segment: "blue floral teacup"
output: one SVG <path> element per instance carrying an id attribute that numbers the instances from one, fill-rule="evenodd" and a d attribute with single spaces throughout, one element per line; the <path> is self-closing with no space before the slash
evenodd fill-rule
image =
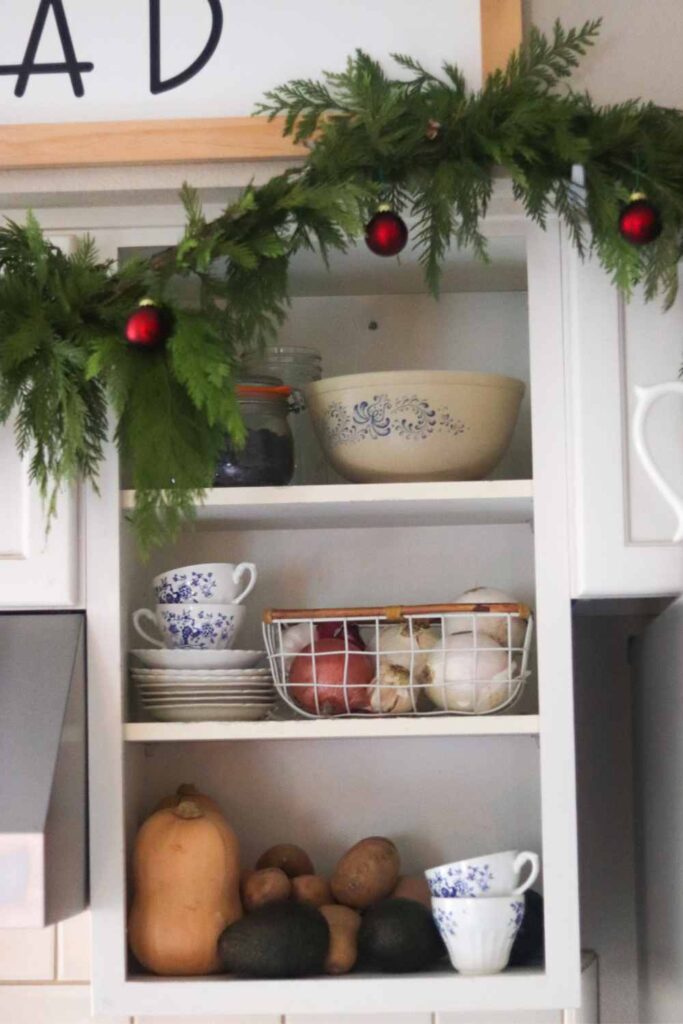
<path id="1" fill-rule="evenodd" d="M 524 916 L 525 902 L 523 898 L 507 896 L 486 899 L 468 898 L 457 899 L 445 898 L 432 898 L 432 911 L 435 922 L 449 953 L 452 965 L 459 973 L 469 975 L 483 975 L 497 973 L 505 969 L 509 961 L 512 946 Z"/>
<path id="2" fill-rule="evenodd" d="M 446 864 L 426 870 L 425 874 L 432 897 L 443 898 L 497 897 L 510 895 L 519 896 L 532 885 L 538 876 L 540 868 L 540 860 L 538 854 L 528 851 L 520 852 L 512 850 Z M 520 873 L 527 862 L 530 866 L 529 876 L 520 885 Z"/>
<path id="3" fill-rule="evenodd" d="M 143 608 L 133 613 L 133 624 L 138 633 L 155 648 L 206 650 L 225 650 L 233 647 L 246 613 L 244 605 L 233 604 L 157 604 L 156 612 Z M 156 639 L 148 634 L 140 624 L 145 620 L 150 621 L 161 634 L 162 640 Z"/>
<path id="4" fill-rule="evenodd" d="M 256 567 L 251 563 L 244 562 L 237 565 L 230 563 L 211 563 L 185 566 L 169 570 L 156 576 L 152 582 L 157 604 L 240 604 L 252 591 L 257 579 Z M 247 579 L 246 586 L 242 586 L 243 577 Z"/>

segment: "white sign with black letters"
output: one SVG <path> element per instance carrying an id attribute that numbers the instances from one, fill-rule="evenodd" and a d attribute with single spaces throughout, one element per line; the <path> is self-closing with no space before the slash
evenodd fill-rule
<path id="1" fill-rule="evenodd" d="M 436 71 L 443 59 L 460 64 L 473 87 L 480 82 L 480 0 L 283 0 L 0 0 L 0 123 L 27 123 L 248 115 L 266 90 L 295 77 L 319 77 L 322 70 L 338 70 L 358 46 L 384 62 L 392 52 L 409 53 Z"/>

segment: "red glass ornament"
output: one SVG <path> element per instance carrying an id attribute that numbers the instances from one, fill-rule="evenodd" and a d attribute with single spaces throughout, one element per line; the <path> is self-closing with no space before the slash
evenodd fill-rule
<path id="1" fill-rule="evenodd" d="M 125 338 L 131 345 L 148 348 L 154 348 L 166 341 L 170 333 L 168 317 L 162 309 L 150 302 L 143 302 L 128 318 L 125 328 Z"/>
<path id="2" fill-rule="evenodd" d="M 630 201 L 622 210 L 619 219 L 619 231 L 622 237 L 632 245 L 641 246 L 649 244 L 655 240 L 661 233 L 663 227 L 658 209 L 641 193 L 634 193 Z"/>
<path id="3" fill-rule="evenodd" d="M 408 240 L 408 228 L 400 216 L 386 207 L 381 207 L 368 223 L 365 232 L 365 240 L 368 247 L 373 253 L 379 256 L 390 257 L 395 256 L 403 250 Z"/>

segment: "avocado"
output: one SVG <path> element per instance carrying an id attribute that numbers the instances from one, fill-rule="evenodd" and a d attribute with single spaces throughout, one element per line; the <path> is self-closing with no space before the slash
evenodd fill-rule
<path id="1" fill-rule="evenodd" d="M 525 913 L 519 930 L 512 947 L 509 963 L 510 966 L 522 966 L 532 964 L 537 965 L 542 964 L 544 953 L 544 904 L 543 897 L 533 890 L 529 890 L 524 894 L 525 902 Z"/>
<path id="2" fill-rule="evenodd" d="M 363 968 L 395 973 L 415 972 L 427 969 L 436 963 L 446 952 L 431 913 L 422 903 L 404 898 L 388 898 L 374 905 L 364 914 L 358 936 L 359 960 Z"/>
<path id="3" fill-rule="evenodd" d="M 329 946 L 329 927 L 324 916 L 310 904 L 282 902 L 263 905 L 225 929 L 219 939 L 218 948 L 225 970 L 238 976 L 261 978 L 295 978 L 313 974 L 322 974 Z"/>

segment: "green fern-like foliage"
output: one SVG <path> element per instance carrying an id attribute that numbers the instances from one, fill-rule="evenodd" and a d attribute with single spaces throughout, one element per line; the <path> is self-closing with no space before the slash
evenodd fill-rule
<path id="1" fill-rule="evenodd" d="M 284 131 L 309 148 L 302 165 L 249 188 L 213 222 L 206 221 L 197 193 L 185 186 L 181 196 L 188 223 L 178 246 L 119 268 L 100 262 L 89 239 L 67 255 L 45 240 L 35 220 L 0 227 L 0 422 L 13 420 L 18 450 L 27 457 L 51 514 L 60 485 L 84 478 L 96 486 L 112 410 L 115 437 L 137 499 L 132 519 L 143 551 L 176 535 L 212 482 L 215 464 L 227 437 L 238 446 L 245 436 L 233 387 L 241 356 L 275 337 L 287 314 L 289 261 L 301 248 L 317 252 L 322 259 L 355 243 L 380 200 L 387 200 L 414 221 L 412 236 L 430 288 L 437 294 L 442 263 L 450 246 L 467 247 L 487 259 L 483 224 L 500 170 L 511 176 L 514 194 L 530 218 L 542 225 L 557 215 L 580 254 L 593 253 L 626 295 L 639 282 L 650 299 L 660 294 L 669 305 L 676 295 L 683 223 L 683 113 L 635 100 L 604 108 L 568 87 L 571 73 L 598 35 L 599 20 L 566 31 L 558 22 L 549 39 L 534 29 L 521 49 L 477 91 L 469 90 L 460 69 L 446 62 L 437 76 L 408 55 L 396 55 L 396 78 L 364 52 L 357 51 L 341 72 L 290 82 L 268 93 L 258 113 L 284 117 Z M 174 327 L 166 345 L 153 351 L 134 349 L 124 341 L 124 323 L 138 302 L 147 295 L 168 310 Z M 665 229 L 653 244 L 635 249 L 618 234 L 618 215 L 634 189 L 642 189 L 659 209 Z M 194 308 L 179 308 L 172 298 L 177 276 L 194 279 L 198 298 Z M 576 164 L 584 167 L 586 188 L 578 191 L 570 182 Z"/>

